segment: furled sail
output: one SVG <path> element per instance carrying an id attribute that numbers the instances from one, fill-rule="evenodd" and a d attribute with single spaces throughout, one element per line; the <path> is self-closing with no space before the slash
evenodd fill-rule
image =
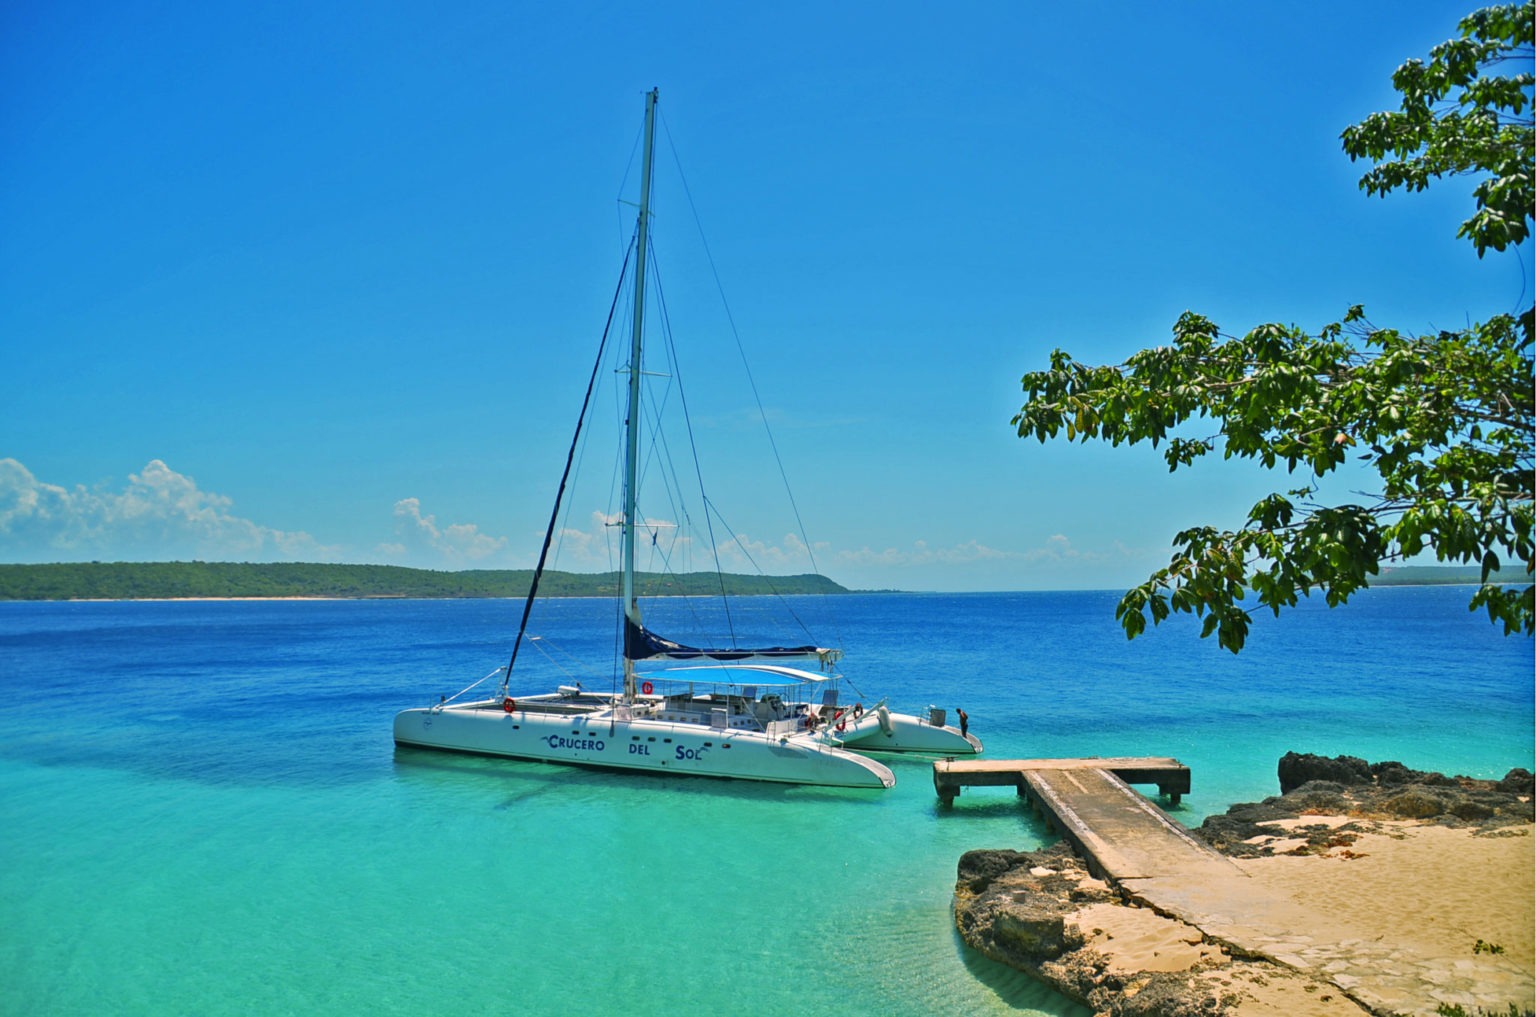
<path id="1" fill-rule="evenodd" d="M 625 617 L 625 656 L 631 660 L 686 660 L 707 659 L 723 661 L 754 659 L 818 659 L 824 668 L 829 668 L 842 656 L 839 650 L 808 645 L 791 647 L 785 646 L 754 648 L 701 648 L 688 646 L 664 638 Z"/>

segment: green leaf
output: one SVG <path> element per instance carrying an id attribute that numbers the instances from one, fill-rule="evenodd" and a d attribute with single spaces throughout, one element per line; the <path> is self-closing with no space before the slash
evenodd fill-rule
<path id="1" fill-rule="evenodd" d="M 1249 591 L 1274 614 L 1321 589 L 1329 606 L 1341 605 L 1379 573 L 1382 562 L 1432 552 L 1439 561 L 1480 562 L 1485 581 L 1470 602 L 1509 632 L 1533 632 L 1533 586 L 1514 589 L 1486 582 L 1508 560 L 1519 564 L 1527 582 L 1535 576 L 1536 430 L 1536 306 L 1454 330 L 1415 335 L 1369 324 L 1362 304 L 1312 334 L 1298 325 L 1264 321 L 1235 339 L 1195 310 L 1184 311 L 1172 327 L 1172 341 L 1150 345 L 1116 365 L 1088 366 L 1055 347 L 1047 369 L 1022 375 L 1025 403 L 1012 421 L 1020 437 L 1149 446 L 1173 472 L 1237 458 L 1303 476 L 1255 503 L 1236 532 L 1201 522 L 1177 533 L 1170 563 L 1121 600 L 1116 616 L 1132 639 L 1176 613 L 1201 618 L 1201 634 L 1235 653 L 1243 647 L 1251 619 L 1239 606 Z M 1533 220 L 1532 38 L 1536 36 L 1536 0 L 1475 11 L 1460 23 L 1460 35 L 1405 63 L 1391 76 L 1400 108 L 1370 114 L 1342 134 L 1347 157 L 1370 162 L 1359 184 L 1368 196 L 1418 191 L 1441 179 L 1470 178 L 1474 209 L 1456 231 L 1482 255 L 1525 242 Z M 1319 479 L 1353 462 L 1373 476 L 1354 504 L 1317 504 Z"/>

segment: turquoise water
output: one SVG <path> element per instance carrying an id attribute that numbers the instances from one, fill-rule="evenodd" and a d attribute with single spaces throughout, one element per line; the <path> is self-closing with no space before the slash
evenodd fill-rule
<path id="1" fill-rule="evenodd" d="M 947 812 L 937 808 L 927 761 L 895 759 L 898 787 L 884 794 L 611 774 L 395 749 L 389 739 L 393 712 L 453 692 L 502 663 L 519 606 L 506 601 L 0 604 L 0 1014 L 763 1014 L 1080 1014 L 1083 1010 L 963 947 L 948 912 L 956 859 L 971 847 L 1038 847 L 1044 835 L 1009 791 L 974 790 Z M 1280 620 L 1260 619 L 1244 654 L 1234 658 L 1182 624 L 1127 643 L 1111 618 L 1115 594 L 862 595 L 796 603 L 812 627 L 835 627 L 849 655 L 844 669 L 868 700 L 883 692 L 904 709 L 965 706 L 990 756 L 1175 755 L 1193 767 L 1193 792 L 1176 813 L 1184 822 L 1276 792 L 1275 761 L 1288 749 L 1401 760 L 1411 766 L 1488 776 L 1533 763 L 1533 647 L 1465 611 L 1465 588 L 1373 589 L 1342 611 L 1309 604 Z M 540 627 L 589 660 L 611 649 L 611 606 L 598 601 L 561 601 Z M 528 654 L 528 682 L 565 678 L 543 655 Z"/>

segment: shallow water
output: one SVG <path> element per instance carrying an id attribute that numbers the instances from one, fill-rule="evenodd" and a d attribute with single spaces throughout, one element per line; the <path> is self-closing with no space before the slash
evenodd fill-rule
<path id="1" fill-rule="evenodd" d="M 956 859 L 971 847 L 1037 847 L 1045 835 L 1010 791 L 976 789 L 947 811 L 937 807 L 926 760 L 894 759 L 899 785 L 886 794 L 604 773 L 400 749 L 389 741 L 393 712 L 450 694 L 503 663 L 520 606 L 507 601 L 0 604 L 0 1014 L 501 1014 L 770 1012 L 853 1015 L 1081 1014 L 1071 1003 L 963 947 L 948 915 Z M 886 694 L 902 710 L 964 706 L 991 756 L 1175 755 L 1193 768 L 1193 792 L 1175 813 L 1183 822 L 1276 792 L 1275 762 L 1287 749 L 1401 760 L 1410 766 L 1492 777 L 1533 762 L 1532 640 L 1505 637 L 1465 608 L 1466 588 L 1372 589 L 1341 611 L 1308 604 L 1278 620 L 1262 617 L 1238 658 L 1179 624 L 1128 643 L 1112 619 L 1115 594 L 860 595 L 793 602 L 813 630 L 834 629 L 848 653 L 843 669 L 867 702 Z M 610 675 L 612 605 L 578 599 L 555 602 L 539 620 L 550 656 L 525 648 L 514 690 L 566 679 L 553 660 L 602 658 Z"/>

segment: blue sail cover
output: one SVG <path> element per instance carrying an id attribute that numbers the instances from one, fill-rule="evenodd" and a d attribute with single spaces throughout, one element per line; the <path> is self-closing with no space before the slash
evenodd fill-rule
<path id="1" fill-rule="evenodd" d="M 686 646 L 659 636 L 625 617 L 625 656 L 631 660 L 655 659 L 676 660 L 705 659 L 728 661 L 758 658 L 799 659 L 817 657 L 826 660 L 833 651 L 815 646 L 711 649 Z"/>

